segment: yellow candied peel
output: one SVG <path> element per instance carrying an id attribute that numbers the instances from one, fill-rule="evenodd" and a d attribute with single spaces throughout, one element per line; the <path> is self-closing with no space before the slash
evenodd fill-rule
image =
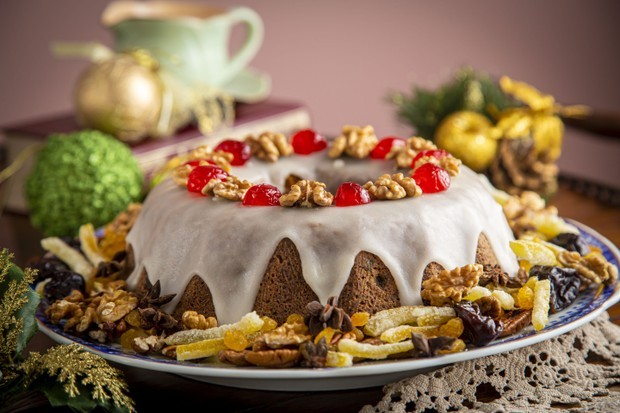
<path id="1" fill-rule="evenodd" d="M 407 341 L 396 343 L 391 343 L 375 345 L 372 344 L 362 343 L 349 339 L 343 339 L 338 342 L 338 350 L 341 352 L 347 353 L 354 357 L 379 360 L 387 358 L 390 355 L 407 352 L 413 349 L 413 341 Z"/>
<path id="2" fill-rule="evenodd" d="M 419 317 L 428 316 L 446 316 L 455 317 L 456 314 L 453 308 L 449 307 L 417 306 L 404 306 L 396 308 L 380 311 L 371 316 L 363 331 L 369 336 L 376 337 L 389 328 L 395 327 L 406 324 L 414 324 Z"/>

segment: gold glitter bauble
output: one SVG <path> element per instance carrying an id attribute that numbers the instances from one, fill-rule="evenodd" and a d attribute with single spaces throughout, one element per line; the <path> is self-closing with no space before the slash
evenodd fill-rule
<path id="1" fill-rule="evenodd" d="M 75 96 L 76 110 L 78 119 L 83 126 L 94 128 L 113 135 L 126 142 L 136 142 L 147 136 L 151 131 L 155 129 L 160 118 L 164 87 L 153 65 L 144 64 L 129 54 L 118 54 L 104 61 L 93 63 L 81 77 L 76 85 Z"/>
<path id="2" fill-rule="evenodd" d="M 459 111 L 451 114 L 444 119 L 440 124 L 435 133 L 435 143 L 441 148 L 446 150 L 456 157 L 461 159 L 465 164 L 475 171 L 480 172 L 489 167 L 493 160 L 496 154 L 498 145 L 496 131 L 491 122 L 484 116 L 476 112 L 470 111 Z"/>

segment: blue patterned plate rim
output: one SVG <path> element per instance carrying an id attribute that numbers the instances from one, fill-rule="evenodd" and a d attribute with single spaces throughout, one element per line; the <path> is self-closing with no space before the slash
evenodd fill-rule
<path id="1" fill-rule="evenodd" d="M 84 346 L 86 350 L 97 354 L 110 361 L 128 366 L 188 376 L 209 378 L 281 380 L 286 379 L 310 380 L 328 378 L 354 378 L 363 376 L 382 375 L 433 368 L 510 351 L 544 341 L 573 330 L 593 320 L 610 307 L 620 301 L 620 289 L 617 284 L 604 288 L 598 295 L 596 287 L 583 292 L 573 304 L 559 313 L 551 315 L 549 323 L 544 330 L 537 332 L 530 326 L 518 334 L 495 341 L 485 347 L 473 349 L 459 353 L 429 358 L 374 361 L 364 362 L 345 368 L 306 369 L 302 368 L 276 369 L 267 369 L 255 367 L 236 367 L 221 363 L 212 363 L 182 362 L 157 356 L 139 355 L 123 349 L 117 344 L 99 344 L 63 332 L 61 328 L 48 322 L 40 308 L 36 315 L 40 330 L 56 342 L 64 344 L 77 343 Z M 615 245 L 593 229 L 572 220 L 566 220 L 578 227 L 585 241 L 600 248 L 608 261 L 618 266 L 620 259 L 620 253 Z"/>

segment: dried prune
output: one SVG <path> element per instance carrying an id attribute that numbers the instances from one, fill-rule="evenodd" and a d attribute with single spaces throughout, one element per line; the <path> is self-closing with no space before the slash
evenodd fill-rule
<path id="1" fill-rule="evenodd" d="M 33 260 L 27 264 L 27 267 L 34 269 L 38 271 L 35 281 L 35 283 L 51 277 L 55 273 L 59 271 L 70 271 L 69 267 L 63 262 L 54 256 L 44 257 L 37 260 Z"/>
<path id="2" fill-rule="evenodd" d="M 80 274 L 70 271 L 57 271 L 52 274 L 49 281 L 44 288 L 44 296 L 51 302 L 65 297 L 69 295 L 71 291 L 77 289 L 84 293 L 85 291 L 85 283 L 84 279 Z"/>
<path id="3" fill-rule="evenodd" d="M 562 247 L 570 251 L 574 251 L 578 252 L 582 256 L 587 254 L 590 250 L 588 245 L 579 234 L 569 233 L 562 233 L 548 241 L 554 244 Z"/>
<path id="4" fill-rule="evenodd" d="M 480 347 L 487 344 L 499 336 L 503 330 L 503 324 L 500 320 L 496 320 L 488 315 L 482 314 L 480 307 L 474 302 L 463 301 L 454 306 L 457 316 L 463 320 L 464 328 L 464 337 L 473 344 Z"/>
<path id="5" fill-rule="evenodd" d="M 571 268 L 563 268 L 551 266 L 533 266 L 530 271 L 530 276 L 536 276 L 540 280 L 549 278 L 551 286 L 550 305 L 551 313 L 555 313 L 569 306 L 576 298 L 579 293 L 581 285 L 581 280 L 576 270 Z"/>

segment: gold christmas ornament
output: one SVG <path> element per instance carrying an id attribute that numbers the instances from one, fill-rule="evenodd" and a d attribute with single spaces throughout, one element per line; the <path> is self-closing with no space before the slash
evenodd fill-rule
<path id="1" fill-rule="evenodd" d="M 500 136 L 499 132 L 485 116 L 479 113 L 471 111 L 459 111 L 451 114 L 442 121 L 436 131 L 434 140 L 439 147 L 444 149 L 451 153 L 456 157 L 461 159 L 464 163 L 475 171 L 480 172 L 488 168 L 491 164 L 497 152 L 498 143 L 497 140 Z"/>
<path id="2" fill-rule="evenodd" d="M 104 60 L 92 63 L 85 73 L 80 77 L 75 90 L 75 103 L 78 119 L 83 126 L 97 129 L 113 135 L 126 142 L 135 142 L 141 140 L 155 130 L 159 121 L 164 97 L 164 86 L 157 72 L 157 63 L 143 54 L 120 53 Z"/>

